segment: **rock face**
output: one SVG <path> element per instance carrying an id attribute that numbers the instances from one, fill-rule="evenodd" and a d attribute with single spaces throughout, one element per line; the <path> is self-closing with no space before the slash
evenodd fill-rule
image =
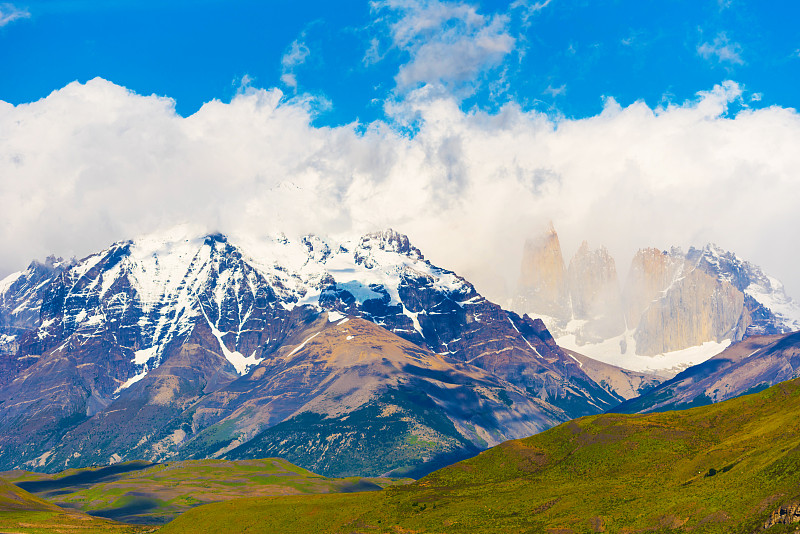
<path id="1" fill-rule="evenodd" d="M 800 308 L 786 295 L 780 282 L 766 275 L 757 267 L 710 243 L 702 249 L 691 248 L 685 255 L 678 248 L 660 254 L 651 249 L 640 251 L 634 259 L 625 294 L 628 305 L 628 325 L 634 325 L 637 353 L 649 355 L 684 349 L 708 341 L 739 341 L 747 336 L 789 332 L 800 328 Z"/>
<path id="2" fill-rule="evenodd" d="M 0 469 L 22 467 L 52 470 L 125 460 L 220 456 L 283 423 L 272 435 L 286 444 L 286 453 L 329 474 L 348 474 L 347 462 L 360 440 L 388 441 L 369 450 L 375 459 L 369 472 L 380 473 L 475 452 L 503 440 L 532 433 L 577 416 L 601 412 L 619 402 L 581 370 L 581 366 L 558 347 L 542 322 L 509 312 L 483 298 L 469 282 L 451 272 L 431 265 L 406 237 L 390 230 L 339 243 L 311 235 L 294 241 L 281 235 L 234 244 L 222 235 L 199 236 L 178 230 L 115 244 L 105 250 L 69 264 L 33 265 L 0 283 L 5 325 L 0 396 Z M 371 422 L 346 430 L 334 422 L 384 409 L 395 415 L 392 436 L 372 432 Z M 300 431 L 307 420 L 313 420 L 319 439 L 346 434 L 348 439 L 331 443 L 323 464 L 310 463 L 315 438 Z M 410 440 L 418 444 L 411 456 L 397 455 L 395 449 Z M 264 438 L 253 451 L 272 446 Z"/>
<path id="3" fill-rule="evenodd" d="M 684 263 L 681 252 L 677 249 L 667 252 L 652 248 L 646 248 L 638 251 L 632 260 L 625 286 L 623 297 L 625 304 L 625 316 L 628 327 L 633 330 L 638 328 L 640 319 L 653 302 L 663 296 L 665 289 L 669 288 L 674 281 L 678 279 Z"/>
<path id="4" fill-rule="evenodd" d="M 591 250 L 585 240 L 565 269 L 558 237 L 551 223 L 547 230 L 540 238 L 525 242 L 518 295 L 514 300 L 514 308 L 544 318 L 557 334 L 571 333 L 575 335 L 579 344 L 595 342 L 624 333 L 625 326 L 620 289 L 614 260 L 605 248 Z"/>
<path id="5" fill-rule="evenodd" d="M 522 296 L 513 302 L 517 310 L 543 319 L 554 332 L 559 342 L 595 356 L 591 349 L 595 345 L 612 359 L 617 346 L 620 360 L 629 352 L 639 356 L 657 356 L 703 345 L 710 342 L 721 347 L 749 336 L 789 332 L 800 328 L 800 307 L 786 295 L 780 282 L 765 274 L 756 266 L 712 244 L 700 249 L 692 248 L 686 253 L 676 248 L 666 251 L 649 248 L 640 250 L 634 257 L 623 290 L 619 288 L 614 261 L 605 249 L 591 250 L 585 241 L 570 262 L 566 283 L 548 287 L 558 279 L 548 274 L 540 278 L 536 293 L 563 300 L 536 307 L 536 301 L 528 297 L 528 287 L 537 285 L 529 279 L 542 265 L 541 257 L 561 258 L 556 232 L 551 227 L 543 239 L 527 242 L 522 269 L 528 285 L 519 289 Z M 554 309 L 561 315 L 550 316 Z M 539 248 L 536 254 L 533 244 L 538 244 Z"/>
<path id="6" fill-rule="evenodd" d="M 742 323 L 746 323 L 749 317 L 744 308 L 744 294 L 725 281 L 720 280 L 693 266 L 688 262 L 684 262 L 677 276 L 642 312 L 637 319 L 634 315 L 632 322 L 637 325 L 634 336 L 638 354 L 654 355 L 683 349 L 701 344 L 707 341 L 740 340 L 745 332 Z"/>

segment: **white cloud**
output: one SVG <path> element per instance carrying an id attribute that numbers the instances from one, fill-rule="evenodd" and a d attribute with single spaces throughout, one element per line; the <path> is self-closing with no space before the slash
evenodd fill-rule
<path id="1" fill-rule="evenodd" d="M 697 53 L 707 60 L 715 60 L 720 64 L 725 63 L 742 65 L 744 62 L 741 56 L 742 52 L 742 48 L 740 44 L 730 41 L 725 33 L 721 32 L 715 37 L 712 43 L 704 42 L 697 47 Z"/>
<path id="2" fill-rule="evenodd" d="M 18 8 L 12 4 L 8 3 L 2 3 L 0 6 L 0 28 L 16 20 L 30 17 L 30 13 L 24 9 Z"/>
<path id="3" fill-rule="evenodd" d="M 513 50 L 515 40 L 508 32 L 509 18 L 504 15 L 485 16 L 477 12 L 475 7 L 463 3 L 434 0 L 383 0 L 372 3 L 373 12 L 389 14 L 392 46 L 410 54 L 410 60 L 401 66 L 395 78 L 399 90 L 404 91 L 426 84 L 456 85 L 472 81 L 485 69 L 499 65 L 507 54 Z M 373 61 L 380 56 L 373 42 L 365 61 Z"/>
<path id="4" fill-rule="evenodd" d="M 292 42 L 287 51 L 283 56 L 281 60 L 282 71 L 281 78 L 282 82 L 295 90 L 297 89 L 297 81 L 295 72 L 295 68 L 305 62 L 310 53 L 308 46 L 299 39 Z"/>
<path id="5" fill-rule="evenodd" d="M 49 253 L 82 256 L 120 239 L 181 222 L 194 221 L 231 234 L 282 230 L 288 233 L 357 233 L 390 226 L 407 233 L 433 262 L 465 274 L 496 299 L 502 296 L 502 282 L 515 283 L 523 240 L 545 220 L 554 220 L 569 256 L 582 239 L 606 244 L 616 256 L 622 272 L 637 247 L 700 244 L 712 240 L 764 266 L 800 296 L 800 250 L 792 244 L 794 229 L 800 228 L 800 173 L 800 115 L 792 109 L 776 107 L 726 114 L 727 106 L 742 95 L 741 87 L 729 81 L 684 104 L 653 109 L 641 102 L 623 108 L 609 98 L 601 115 L 580 120 L 556 119 L 509 104 L 496 113 L 462 112 L 454 99 L 429 90 L 415 91 L 391 110 L 399 116 L 416 116 L 419 132 L 411 138 L 382 123 L 314 128 L 308 99 L 285 100 L 280 90 L 248 89 L 228 103 L 210 101 L 191 117 L 179 117 L 170 98 L 137 95 L 99 78 L 84 85 L 74 83 L 35 103 L 14 106 L 0 101 L 0 211 L 0 272 L 7 273 Z"/>
<path id="6" fill-rule="evenodd" d="M 368 66 L 376 63 L 383 59 L 384 55 L 385 54 L 381 54 L 380 49 L 381 47 L 380 40 L 376 38 L 371 38 L 369 47 L 366 52 L 362 61 L 365 66 Z"/>
<path id="7" fill-rule="evenodd" d="M 566 83 L 559 86 L 555 87 L 551 84 L 542 92 L 552 97 L 556 97 L 561 95 L 565 93 L 567 89 Z"/>

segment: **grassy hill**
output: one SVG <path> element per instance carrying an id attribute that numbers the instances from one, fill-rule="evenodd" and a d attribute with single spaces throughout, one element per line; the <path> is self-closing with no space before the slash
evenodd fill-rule
<path id="1" fill-rule="evenodd" d="M 87 534 L 103 533 L 108 534 L 136 534 L 148 532 L 153 532 L 152 528 L 133 525 L 126 525 L 100 518 L 96 518 L 79 512 L 60 508 L 5 481 L 0 478 L 0 532 L 10 532 L 27 534 L 81 532 Z"/>
<path id="2" fill-rule="evenodd" d="M 187 461 L 156 464 L 145 462 L 131 462 L 96 468 L 74 469 L 52 475 L 19 471 L 1 473 L 0 477 L 17 485 L 11 487 L 48 509 L 57 509 L 52 503 L 98 516 L 129 523 L 152 524 L 165 523 L 184 511 L 199 505 L 249 496 L 292 495 L 338 492 L 356 492 L 375 491 L 390 485 L 410 482 L 405 479 L 371 478 L 326 478 L 296 466 L 283 459 L 242 460 L 241 461 L 209 460 Z M 35 494 L 27 493 L 16 486 Z"/>
<path id="3" fill-rule="evenodd" d="M 507 533 L 659 532 L 748 533 L 761 531 L 767 521 L 783 507 L 786 512 L 800 497 L 800 383 L 796 380 L 774 386 L 759 393 L 685 411 L 637 415 L 610 414 L 580 418 L 526 439 L 506 442 L 471 459 L 440 470 L 408 486 L 391 487 L 382 492 L 368 493 L 243 499 L 199 507 L 185 513 L 159 531 L 164 534 L 228 531 L 314 533 L 354 532 Z M 777 524 L 769 532 L 794 532 L 793 526 Z"/>

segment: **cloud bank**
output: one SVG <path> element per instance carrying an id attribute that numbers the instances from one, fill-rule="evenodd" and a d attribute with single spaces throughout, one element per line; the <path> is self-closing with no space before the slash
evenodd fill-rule
<path id="1" fill-rule="evenodd" d="M 794 267 L 800 259 L 794 235 L 800 226 L 800 151 L 800 117 L 795 110 L 778 107 L 730 112 L 730 105 L 744 106 L 739 85 L 728 81 L 683 104 L 653 109 L 641 102 L 622 108 L 611 98 L 600 115 L 580 120 L 557 119 L 508 104 L 497 113 L 463 112 L 455 100 L 424 89 L 415 91 L 392 111 L 398 121 L 414 115 L 419 131 L 407 135 L 385 122 L 337 127 L 314 127 L 308 105 L 299 99 L 285 100 L 280 90 L 248 89 L 228 103 L 210 101 L 191 117 L 180 117 L 169 98 L 138 95 L 101 78 L 83 84 L 73 83 L 36 102 L 15 106 L 0 101 L 0 234 L 3 245 L 0 274 L 4 275 L 50 253 L 82 256 L 116 241 L 174 224 L 193 221 L 233 235 L 283 231 L 291 235 L 312 232 L 335 236 L 391 226 L 408 234 L 433 262 L 464 274 L 495 299 L 516 282 L 523 240 L 552 218 L 570 255 L 582 239 L 609 246 L 623 272 L 638 247 L 701 244 L 711 240 L 756 262 L 786 282 L 789 293 L 800 294 L 800 276 Z"/>

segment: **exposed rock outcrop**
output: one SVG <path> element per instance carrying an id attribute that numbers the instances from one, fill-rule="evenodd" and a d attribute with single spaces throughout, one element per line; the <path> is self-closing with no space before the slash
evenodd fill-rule
<path id="1" fill-rule="evenodd" d="M 638 326 L 642 315 L 653 302 L 663 295 L 665 291 L 677 278 L 683 267 L 684 262 L 679 249 L 673 249 L 671 253 L 653 248 L 646 248 L 638 251 L 632 260 L 623 295 L 626 311 L 626 321 L 629 329 L 635 330 Z"/>
<path id="2" fill-rule="evenodd" d="M 760 532 L 776 525 L 786 525 L 800 523 L 800 502 L 794 501 L 783 505 L 773 511 L 768 519 L 764 523 L 763 528 L 754 532 Z M 794 532 L 800 532 L 800 528 L 796 528 Z"/>

